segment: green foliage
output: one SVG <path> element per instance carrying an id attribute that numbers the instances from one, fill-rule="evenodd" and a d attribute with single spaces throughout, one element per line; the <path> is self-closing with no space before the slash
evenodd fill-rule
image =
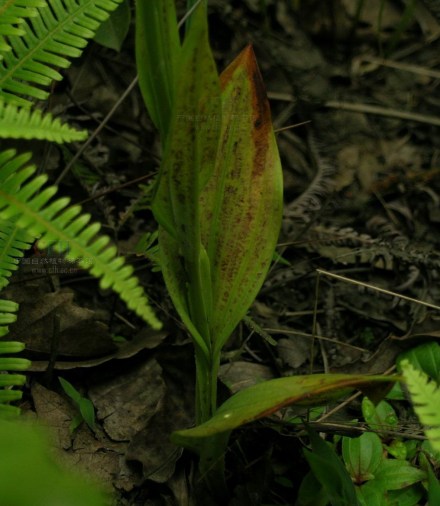
<path id="1" fill-rule="evenodd" d="M 364 419 L 370 428 L 376 431 L 385 430 L 391 430 L 396 428 L 398 423 L 397 415 L 391 405 L 385 401 L 381 401 L 375 405 L 365 396 L 362 401 L 362 411 Z"/>
<path id="2" fill-rule="evenodd" d="M 397 362 L 399 370 L 402 361 L 406 359 L 416 368 L 422 371 L 437 383 L 440 383 L 440 344 L 436 342 L 427 342 L 411 349 L 399 355 Z"/>
<path id="3" fill-rule="evenodd" d="M 122 0 L 72 0 L 66 3 L 59 0 L 48 0 L 49 6 L 35 8 L 32 16 L 27 19 L 21 18 L 20 27 L 21 33 L 8 35 L 8 43 L 12 50 L 3 53 L 3 59 L 0 63 L 0 97 L 6 101 L 21 106 L 28 106 L 32 103 L 25 97 L 42 100 L 46 99 L 50 94 L 40 87 L 47 87 L 54 80 L 58 81 L 63 78 L 56 68 L 69 68 L 71 59 L 80 56 L 88 40 L 92 38 L 102 22 L 108 18 L 110 12 L 115 9 Z"/>
<path id="4" fill-rule="evenodd" d="M 312 451 L 305 450 L 304 454 L 316 479 L 322 486 L 327 495 L 327 500 L 334 506 L 355 506 L 359 504 L 356 495 L 355 489 L 349 475 L 332 447 L 318 436 L 319 435 L 310 428 L 308 428 Z"/>
<path id="5" fill-rule="evenodd" d="M 124 260 L 117 256 L 116 246 L 109 246 L 110 238 L 106 236 L 95 237 L 101 226 L 96 223 L 89 225 L 91 216 L 81 214 L 81 206 L 67 207 L 70 199 L 66 198 L 52 199 L 57 190 L 54 186 L 43 188 L 48 176 L 33 177 L 36 171 L 36 166 L 24 166 L 27 156 L 16 157 L 12 149 L 0 155 L 0 219 L 5 220 L 14 219 L 16 226 L 26 230 L 31 235 L 38 238 L 41 249 L 53 245 L 55 250 L 65 254 L 66 258 L 72 261 L 77 261 L 79 266 L 90 270 L 93 275 L 99 278 L 102 288 L 113 288 L 127 304 L 135 312 L 154 328 L 160 328 L 161 324 L 154 315 L 136 278 L 132 276 L 133 268 L 124 264 Z"/>
<path id="6" fill-rule="evenodd" d="M 64 391 L 72 400 L 78 410 L 78 415 L 72 420 L 70 428 L 72 433 L 80 424 L 84 420 L 88 426 L 93 431 L 95 427 L 95 411 L 92 402 L 88 399 L 82 396 L 72 384 L 59 376 L 59 381 Z"/>
<path id="7" fill-rule="evenodd" d="M 130 6 L 128 0 L 123 0 L 122 2 L 110 16 L 108 19 L 101 24 L 95 35 L 94 40 L 103 46 L 118 51 L 120 51 L 122 44 L 128 33 L 131 20 L 131 15 Z"/>
<path id="8" fill-rule="evenodd" d="M 50 455 L 50 447 L 45 434 L 35 424 L 31 425 L 16 420 L 12 422 L 0 420 L 0 449 L 2 457 L 0 461 L 0 504 L 10 506 L 104 506 L 109 504 L 108 498 L 89 483 L 82 477 L 71 471 L 65 471 L 58 466 Z"/>
<path id="9" fill-rule="evenodd" d="M 0 61 L 3 57 L 2 52 L 11 51 L 11 48 L 4 36 L 9 36 L 13 35 L 17 36 L 21 36 L 25 34 L 24 29 L 19 25 L 22 25 L 25 18 L 34 17 L 38 15 L 37 7 L 42 7 L 46 5 L 45 0 L 0 0 Z"/>
<path id="10" fill-rule="evenodd" d="M 158 2 L 148 2 L 136 0 L 136 60 L 139 78 L 139 83 L 143 98 L 151 118 L 158 129 L 165 143 L 174 106 L 174 85 L 176 77 L 176 67 L 180 57 L 180 43 L 176 15 L 174 0 L 162 0 Z"/>
<path id="11" fill-rule="evenodd" d="M 86 134 L 72 129 L 50 115 L 29 109 L 32 99 L 45 99 L 49 94 L 43 88 L 62 77 L 57 68 L 67 68 L 72 58 L 80 55 L 88 40 L 93 37 L 100 24 L 122 0 L 47 0 L 0 0 L 0 138 L 41 139 L 59 143 L 84 140 Z M 154 315 L 130 267 L 125 265 L 123 258 L 116 258 L 116 248 L 109 245 L 109 237 L 96 237 L 100 225 L 89 225 L 90 215 L 82 215 L 80 206 L 67 207 L 70 200 L 65 198 L 53 199 L 58 189 L 44 186 L 48 177 L 35 175 L 36 167 L 26 165 L 30 158 L 29 154 L 16 155 L 15 150 L 0 151 L 0 289 L 5 287 L 24 252 L 37 237 L 41 248 L 54 244 L 54 248 L 101 278 L 101 286 L 114 288 L 140 316 L 157 328 L 161 325 Z M 35 428 L 16 423 L 12 425 L 0 420 L 0 449 L 2 456 L 0 471 L 0 504 L 11 506 L 100 506 L 107 503 L 103 495 L 80 479 L 59 469 L 47 455 L 47 445 Z M 24 385 L 25 376 L 20 374 L 2 374 L 0 384 L 0 418 L 16 416 L 20 409 L 8 404 L 21 398 L 22 392 L 11 387 Z M 24 350 L 23 343 L 0 340 L 0 371 L 24 371 L 30 366 L 29 360 L 4 356 Z M 63 386 L 77 405 L 84 420 L 93 427 L 94 411 L 90 401 L 81 397 L 71 385 L 64 381 Z M 18 307 L 14 302 L 0 300 L 0 338 L 7 335 L 7 325 L 15 320 Z"/>
<path id="12" fill-rule="evenodd" d="M 24 256 L 24 251 L 30 248 L 34 240 L 34 238 L 25 231 L 15 225 L 14 220 L 0 220 L 0 290 L 4 288 L 8 283 L 8 279 L 11 275 L 18 267 L 19 259 Z"/>
<path id="13" fill-rule="evenodd" d="M 440 482 L 436 477 L 430 465 L 428 471 L 428 492 L 429 506 L 435 506 L 440 504 Z"/>
<path id="14" fill-rule="evenodd" d="M 356 438 L 343 437 L 342 442 L 342 453 L 348 472 L 353 479 L 354 483 L 361 484 L 366 481 L 373 479 L 377 470 L 381 463 L 383 458 L 382 444 L 378 434 L 367 432 Z"/>
<path id="15" fill-rule="evenodd" d="M 45 140 L 58 143 L 80 141 L 85 140 L 87 136 L 87 132 L 74 129 L 67 125 L 61 123 L 60 119 L 55 119 L 49 114 L 44 114 L 39 110 L 32 111 L 25 108 L 20 108 L 10 104 L 6 104 L 0 100 L 0 138 L 25 139 L 32 139 Z"/>
<path id="16" fill-rule="evenodd" d="M 440 402 L 440 394 L 439 385 L 433 381 L 422 371 L 417 369 L 407 360 L 402 360 L 401 365 L 404 377 L 413 402 L 414 409 L 418 416 L 422 424 L 426 425 L 425 432 L 431 443 L 435 451 L 440 451 L 440 412 L 439 408 Z"/>
<path id="17" fill-rule="evenodd" d="M 268 416 L 282 408 L 291 404 L 313 406 L 338 398 L 349 393 L 356 388 L 361 388 L 394 380 L 392 378 L 380 376 L 348 375 L 337 374 L 317 374 L 317 375 L 285 377 L 267 381 L 245 389 L 235 394 L 219 407 L 213 417 L 204 423 L 193 428 L 172 433 L 172 441 L 194 451 L 200 455 L 203 463 L 207 466 L 209 462 L 220 456 L 224 452 L 230 432 L 234 429 L 252 421 Z"/>
<path id="18" fill-rule="evenodd" d="M 26 379 L 24 375 L 20 374 L 2 374 L 0 377 L 0 418 L 2 418 L 19 415 L 20 411 L 17 407 L 10 405 L 9 402 L 15 401 L 21 399 L 23 393 L 19 390 L 14 390 L 10 387 L 17 386 L 22 386 Z M 25 348 L 22 342 L 0 340 L 0 371 L 25 371 L 30 365 L 30 361 L 22 358 L 3 357 L 7 355 L 21 352 Z M 8 329 L 7 325 L 16 321 L 16 313 L 18 310 L 18 304 L 10 301 L 0 299 L 0 338 L 3 338 L 8 333 Z"/>

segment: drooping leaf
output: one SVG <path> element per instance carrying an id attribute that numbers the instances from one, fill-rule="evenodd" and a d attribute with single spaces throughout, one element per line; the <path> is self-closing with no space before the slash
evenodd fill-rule
<path id="1" fill-rule="evenodd" d="M 269 106 L 262 80 L 252 48 L 248 46 L 221 75 L 222 97 L 222 124 L 221 141 L 215 170 L 201 196 L 201 213 L 202 241 L 206 249 L 211 267 L 213 313 L 210 326 L 216 352 L 220 350 L 255 298 L 266 276 L 277 242 L 282 216 L 282 171 L 272 125 Z"/>
<path id="2" fill-rule="evenodd" d="M 106 21 L 102 23 L 95 35 L 94 40 L 103 46 L 118 51 L 120 51 L 122 45 L 129 31 L 131 16 L 130 6 L 127 0 L 124 0 L 110 16 Z"/>
<path id="3" fill-rule="evenodd" d="M 336 374 L 319 374 L 304 376 L 295 376 L 275 379 L 252 386 L 237 393 L 220 406 L 213 417 L 205 423 L 190 429 L 174 432 L 171 439 L 177 444 L 193 450 L 197 453 L 204 451 L 205 439 L 216 434 L 227 432 L 247 423 L 270 415 L 282 408 L 291 404 L 318 405 L 350 393 L 353 389 L 366 387 L 376 383 L 396 381 L 394 377 Z"/>
<path id="4" fill-rule="evenodd" d="M 143 98 L 153 122 L 159 130 L 163 140 L 166 138 L 173 110 L 174 85 L 176 80 L 176 67 L 180 57 L 180 45 L 174 0 L 149 1 L 136 0 L 136 60 L 139 77 L 139 83 Z"/>

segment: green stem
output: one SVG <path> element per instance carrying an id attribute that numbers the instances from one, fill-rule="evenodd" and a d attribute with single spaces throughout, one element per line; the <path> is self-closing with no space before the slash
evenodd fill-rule
<path id="1" fill-rule="evenodd" d="M 211 398 L 211 371 L 210 362 L 200 348 L 196 346 L 195 360 L 196 362 L 196 426 L 210 419 L 212 413 L 211 409 L 212 405 Z"/>

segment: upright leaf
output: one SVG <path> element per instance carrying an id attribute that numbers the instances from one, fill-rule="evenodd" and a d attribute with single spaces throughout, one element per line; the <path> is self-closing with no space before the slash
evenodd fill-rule
<path id="1" fill-rule="evenodd" d="M 189 314 L 194 325 L 205 340 L 209 341 L 207 325 L 208 314 L 205 304 L 209 296 L 204 297 L 204 291 L 210 290 L 209 282 L 202 282 L 207 270 L 206 257 L 201 243 L 200 222 L 206 217 L 200 213 L 199 197 L 214 169 L 217 153 L 221 116 L 219 79 L 209 45 L 207 21 L 202 9 L 197 8 L 193 15 L 193 21 L 183 46 L 175 84 L 175 106 L 162 166 L 159 186 L 153 205 L 154 213 L 161 226 L 159 237 L 163 259 L 163 273 L 175 305 L 184 320 Z"/>
<path id="2" fill-rule="evenodd" d="M 180 45 L 174 0 L 147 1 L 139 0 L 136 3 L 136 60 L 139 77 L 139 83 L 143 98 L 153 122 L 159 130 L 163 140 L 166 138 L 173 110 L 173 102 L 174 86 L 176 75 L 176 66 L 179 60 Z"/>
<path id="3" fill-rule="evenodd" d="M 202 212 L 201 217 L 202 241 L 206 248 L 211 266 L 213 311 L 211 329 L 216 351 L 220 350 L 255 298 L 266 276 L 276 245 L 282 218 L 282 170 L 272 125 L 269 104 L 253 50 L 249 45 L 221 75 L 222 99 L 222 125 L 221 140 L 215 170 L 202 194 Z"/>
<path id="4" fill-rule="evenodd" d="M 308 428 L 309 435 L 313 451 L 306 450 L 304 454 L 315 476 L 327 492 L 332 506 L 355 506 L 359 504 L 354 486 L 346 469 L 336 453 L 327 442 L 321 439 L 317 433 L 310 428 Z"/>

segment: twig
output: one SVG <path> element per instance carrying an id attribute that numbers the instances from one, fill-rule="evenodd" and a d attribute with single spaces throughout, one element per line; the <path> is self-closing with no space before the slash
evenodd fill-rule
<path id="1" fill-rule="evenodd" d="M 371 114 L 384 116 L 419 122 L 433 125 L 440 126 L 440 118 L 411 112 L 392 109 L 361 103 L 352 103 L 332 100 L 325 102 L 324 105 L 329 108 L 346 110 L 354 112 Z"/>

